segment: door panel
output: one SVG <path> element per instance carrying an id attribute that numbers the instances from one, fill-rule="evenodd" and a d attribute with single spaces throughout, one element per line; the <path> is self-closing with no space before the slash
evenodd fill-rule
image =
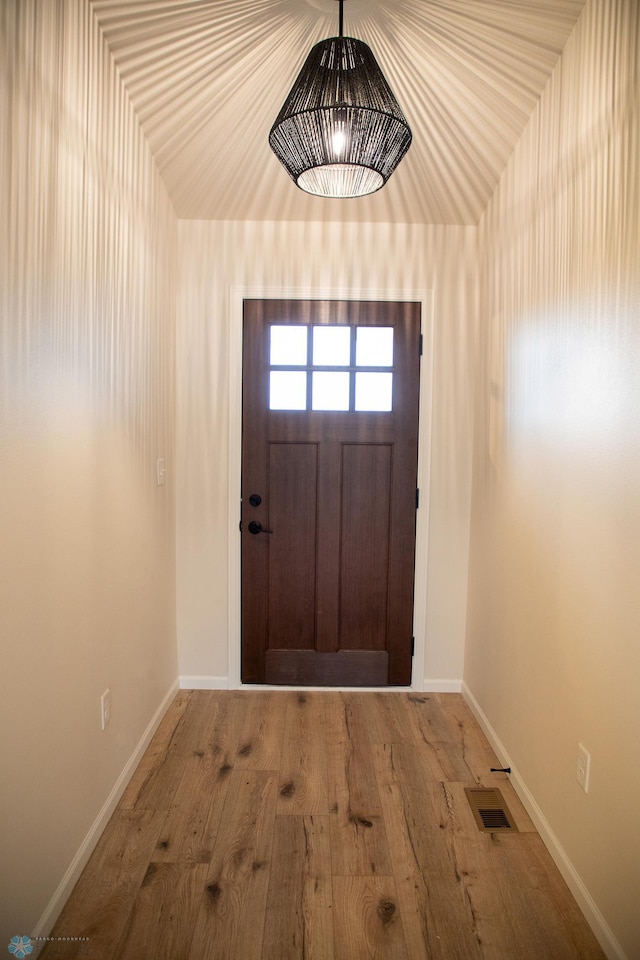
<path id="1" fill-rule="evenodd" d="M 268 450 L 269 464 L 268 483 L 269 523 L 277 535 L 268 534 L 269 563 L 268 602 L 268 635 L 272 647 L 288 649 L 314 649 L 316 594 L 316 522 L 317 500 L 317 444 L 271 443 Z"/>
<path id="2" fill-rule="evenodd" d="M 244 682 L 337 685 L 409 684 L 411 680 L 419 374 L 419 304 L 334 301 L 245 301 L 243 360 L 242 567 L 242 678 Z"/>
<path id="3" fill-rule="evenodd" d="M 340 649 L 355 649 L 385 650 L 387 642 L 387 596 L 389 580 L 389 540 L 391 473 L 391 445 L 343 444 L 342 449 L 342 514 L 340 528 Z"/>

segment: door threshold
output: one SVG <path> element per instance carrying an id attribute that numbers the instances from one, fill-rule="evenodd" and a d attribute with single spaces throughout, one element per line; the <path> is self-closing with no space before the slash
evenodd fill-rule
<path id="1" fill-rule="evenodd" d="M 368 686 L 321 686 L 247 683 L 242 683 L 238 686 L 229 689 L 253 691 L 289 691 L 300 692 L 304 691 L 315 692 L 338 692 L 403 693 L 424 692 L 413 685 L 397 686 L 382 686 L 378 687 Z"/>

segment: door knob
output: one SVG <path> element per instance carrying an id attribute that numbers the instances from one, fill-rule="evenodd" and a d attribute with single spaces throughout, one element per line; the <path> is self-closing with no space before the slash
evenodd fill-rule
<path id="1" fill-rule="evenodd" d="M 271 533 L 274 531 L 267 529 L 263 528 L 261 523 L 255 520 L 251 520 L 248 526 L 248 529 L 251 534 L 256 535 L 260 533 Z"/>

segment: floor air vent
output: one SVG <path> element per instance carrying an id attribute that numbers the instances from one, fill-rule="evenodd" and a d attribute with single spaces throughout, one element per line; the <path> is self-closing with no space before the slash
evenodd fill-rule
<path id="1" fill-rule="evenodd" d="M 464 788 L 479 829 L 485 832 L 492 832 L 498 830 L 509 830 L 513 832 L 518 832 L 511 814 L 502 796 L 500 790 L 491 788 Z"/>

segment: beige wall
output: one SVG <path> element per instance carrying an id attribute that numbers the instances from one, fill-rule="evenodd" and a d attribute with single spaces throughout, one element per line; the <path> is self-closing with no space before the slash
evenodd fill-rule
<path id="1" fill-rule="evenodd" d="M 640 957 L 640 829 L 638 745 L 640 733 L 640 412 L 640 72 L 640 7 L 635 0 L 589 1 L 481 223 L 481 377 L 477 403 L 465 681 L 600 912 L 628 957 Z M 575 780 L 578 741 L 592 753 L 591 786 L 586 796 Z"/>
<path id="2" fill-rule="evenodd" d="M 183 222 L 179 224 L 179 291 L 177 347 L 177 458 L 179 465 L 177 499 L 178 626 L 180 675 L 224 686 L 229 675 L 227 631 L 232 618 L 228 603 L 229 451 L 239 439 L 229 436 L 229 398 L 240 378 L 240 357 L 234 358 L 234 369 L 229 369 L 230 337 L 237 337 L 240 317 L 234 305 L 234 290 L 251 287 L 264 290 L 303 289 L 319 295 L 328 290 L 394 292 L 394 296 L 412 298 L 418 290 L 433 290 L 434 354 L 433 406 L 430 479 L 431 490 L 428 541 L 428 577 L 416 585 L 418 600 L 426 602 L 426 635 L 424 673 L 429 683 L 461 680 L 465 622 L 472 411 L 472 383 L 476 310 L 475 228 L 281 223 Z M 421 423 L 421 439 L 428 442 L 428 424 Z M 232 503 L 239 505 L 239 488 Z"/>
<path id="3" fill-rule="evenodd" d="M 16 933 L 31 935 L 143 733 L 176 678 L 173 519 L 173 322 L 176 220 L 85 0 L 51 3 L 40 0 L 3 0 L 0 10 L 0 337 L 0 627 L 2 690 L 0 713 L 1 794 L 0 943 Z M 109 686 L 112 696 L 112 722 L 104 733 L 100 728 L 100 695 Z M 156 457 L 167 457 L 170 483 L 156 487 Z"/>

